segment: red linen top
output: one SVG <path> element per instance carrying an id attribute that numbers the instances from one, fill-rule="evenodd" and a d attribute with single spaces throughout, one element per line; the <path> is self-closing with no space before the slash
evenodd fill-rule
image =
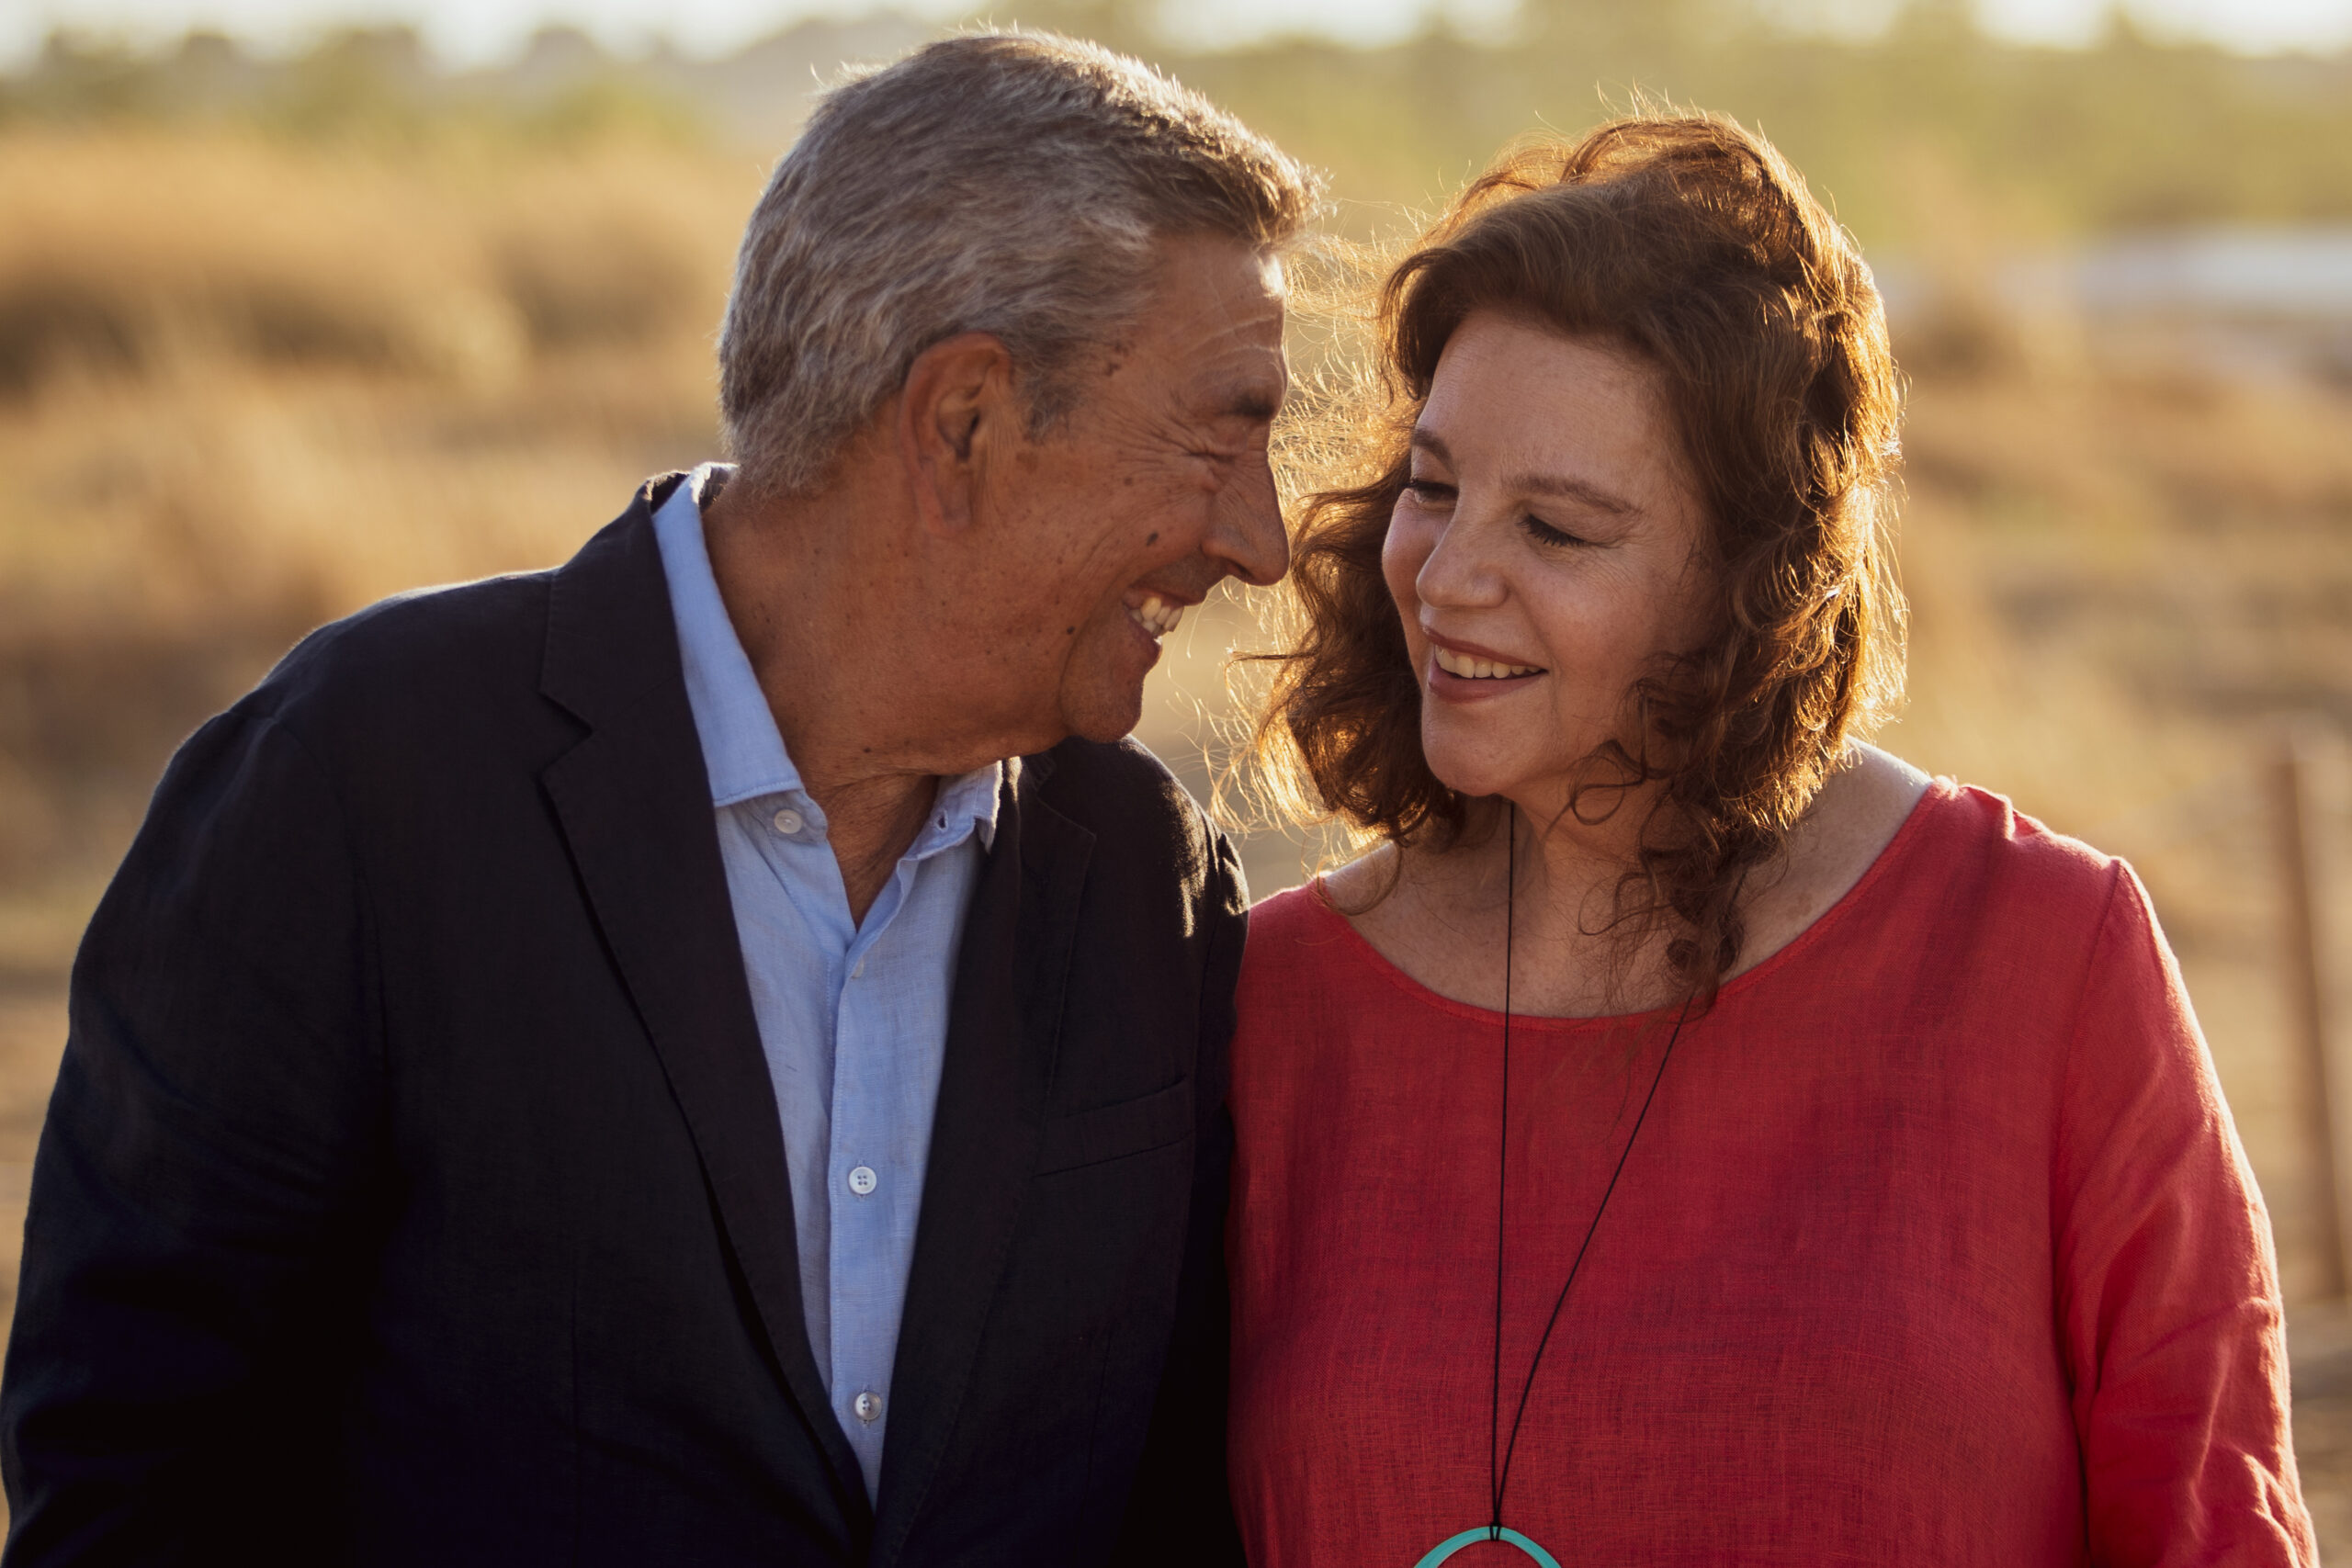
<path id="1" fill-rule="evenodd" d="M 1543 1362 L 1510 1475 L 1505 1517 L 1563 1563 L 2177 1564 L 2314 1562 L 2290 1444 L 2281 1320 L 2267 1221 L 2171 957 L 2131 870 L 2014 813 L 2000 798 L 1939 781 L 1855 889 L 1787 948 L 1724 987 L 1715 1010 L 1686 1029 Z M 1439 998 L 1385 960 L 1309 887 L 1258 906 L 1241 977 L 1231 1100 L 1239 1139 L 1229 1233 L 1235 1341 L 1230 1466 L 1235 1505 L 1254 1568 L 1409 1568 L 1442 1540 L 1487 1521 L 1500 1014 Z M 1514 1021 L 1502 1426 L 1506 1429 L 1539 1334 L 1655 1067 L 1671 1018 Z M 1484 1542 L 1454 1558 L 1456 1568 L 1527 1560 Z"/>

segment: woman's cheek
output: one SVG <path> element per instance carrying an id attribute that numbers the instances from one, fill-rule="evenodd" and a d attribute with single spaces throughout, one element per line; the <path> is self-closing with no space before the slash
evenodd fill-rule
<path id="1" fill-rule="evenodd" d="M 1382 565 L 1385 583 L 1409 629 L 1417 621 L 1419 609 L 1418 577 L 1435 546 L 1436 529 L 1430 521 L 1419 515 L 1407 501 L 1400 501 L 1394 512 L 1383 544 Z"/>

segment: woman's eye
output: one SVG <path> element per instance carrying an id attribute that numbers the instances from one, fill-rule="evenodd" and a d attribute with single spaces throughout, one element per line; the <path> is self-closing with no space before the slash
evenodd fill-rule
<path id="1" fill-rule="evenodd" d="M 1530 514 L 1522 517 L 1521 526 L 1530 537 L 1538 544 L 1553 547 L 1566 547 L 1589 544 L 1589 540 L 1553 526 Z"/>
<path id="2" fill-rule="evenodd" d="M 1427 506 L 1442 506 L 1451 503 L 1456 494 L 1453 487 L 1432 480 L 1414 479 L 1407 481 L 1404 489 L 1418 503 Z"/>

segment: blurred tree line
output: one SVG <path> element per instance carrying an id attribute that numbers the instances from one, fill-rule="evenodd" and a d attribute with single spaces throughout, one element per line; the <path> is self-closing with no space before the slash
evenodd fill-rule
<path id="1" fill-rule="evenodd" d="M 1727 112 L 1770 136 L 1867 242 L 1907 246 L 1942 242 L 1946 224 L 1986 224 L 2018 237 L 2232 221 L 2306 222 L 2352 219 L 2352 51 L 2331 57 L 2235 57 L 2211 44 L 2154 40 L 2118 10 L 2088 49 L 2021 46 L 1985 34 L 1963 0 L 1909 0 L 1883 29 L 1860 38 L 1793 29 L 1753 0 L 1523 0 L 1515 38 L 1490 43 L 1435 29 L 1401 46 L 1357 52 L 1305 40 L 1195 58 L 1169 57 L 1136 23 L 1132 4 L 1077 6 L 1077 30 L 1116 31 L 1289 147 L 1329 167 L 1340 195 L 1433 206 L 1510 138 L 1539 128 L 1570 134 L 1643 97 Z M 1931 209 L 1957 199 L 1986 209 L 1961 216 Z M 1113 28 L 1085 26 L 1104 10 Z"/>
<path id="2" fill-rule="evenodd" d="M 1156 0 L 1040 0 L 1010 15 L 1142 54 L 1209 94 L 1331 175 L 1350 229 L 1386 227 L 1383 207 L 1430 208 L 1512 137 L 1543 128 L 1568 134 L 1639 99 L 1719 108 L 1765 130 L 1868 243 L 1933 246 L 1961 227 L 2020 238 L 2216 222 L 2302 222 L 2352 220 L 2352 55 L 2239 57 L 2211 44 L 2152 39 L 2119 8 L 2089 48 L 2021 46 L 1986 34 L 1964 0 L 1905 0 L 1866 34 L 1791 26 L 1788 0 L 1524 0 L 1507 38 L 1471 38 L 1436 23 L 1407 43 L 1361 51 L 1319 39 L 1286 39 L 1215 53 L 1180 49 L 1159 26 Z M 544 32 L 513 66 L 454 76 L 435 70 L 413 34 L 396 29 L 342 33 L 289 60 L 261 62 L 220 36 L 196 34 L 158 53 L 60 34 L 26 70 L 0 81 L 0 121 L 231 119 L 295 137 L 410 141 L 459 130 L 559 141 L 608 134 L 776 143 L 806 101 L 811 62 L 895 51 L 927 29 L 888 15 L 854 24 L 808 22 L 728 62 L 612 59 L 579 32 Z"/>
<path id="3" fill-rule="evenodd" d="M 221 33 L 196 29 L 161 51 L 141 51 L 117 39 L 54 31 L 27 70 L 0 79 L 0 129 L 13 124 L 92 127 L 214 125 L 247 128 L 300 141 L 339 141 L 397 147 L 469 139 L 560 144 L 611 136 L 694 143 L 716 130 L 680 84 L 662 79 L 643 62 L 612 59 L 583 32 L 554 28 L 537 35 L 524 59 L 502 70 L 453 74 L 438 69 L 415 30 L 405 27 L 339 28 L 288 59 L 265 60 Z"/>

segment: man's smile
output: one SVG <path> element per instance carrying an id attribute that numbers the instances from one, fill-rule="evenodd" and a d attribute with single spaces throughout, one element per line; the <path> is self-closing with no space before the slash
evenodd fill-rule
<path id="1" fill-rule="evenodd" d="M 1163 637 L 1179 625 L 1187 607 L 1183 603 L 1165 598 L 1157 592 L 1145 594 L 1140 603 L 1127 605 L 1128 615 L 1155 641 Z"/>

